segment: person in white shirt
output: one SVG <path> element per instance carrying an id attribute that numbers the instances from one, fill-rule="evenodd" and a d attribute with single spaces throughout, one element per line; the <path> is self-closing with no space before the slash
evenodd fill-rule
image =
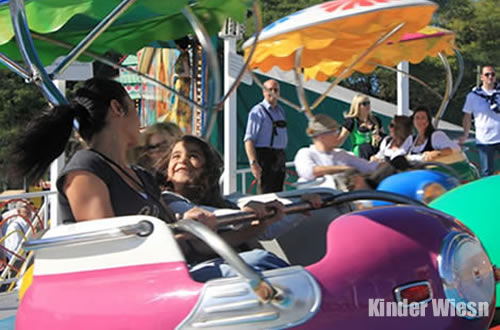
<path id="1" fill-rule="evenodd" d="M 367 160 L 359 158 L 342 149 L 337 149 L 341 142 L 338 122 L 327 115 L 323 114 L 317 114 L 309 122 L 306 134 L 311 138 L 313 143 L 308 147 L 301 148 L 297 153 L 294 160 L 296 170 L 300 180 L 309 180 L 326 175 L 339 173 L 354 169 L 362 173 L 369 173 L 374 171 L 378 166 L 378 162 L 368 162 Z"/>
<path id="2" fill-rule="evenodd" d="M 378 153 L 374 155 L 369 159 L 372 161 L 382 161 L 386 160 L 389 161 L 399 156 L 403 156 L 407 155 L 413 142 L 411 134 L 412 130 L 412 123 L 410 117 L 395 115 L 389 125 L 389 135 L 382 140 Z"/>
<path id="3" fill-rule="evenodd" d="M 413 144 L 410 149 L 410 154 L 406 157 L 410 160 L 415 161 L 433 161 L 440 157 L 447 156 L 456 151 L 460 151 L 459 145 L 451 140 L 445 133 L 439 130 L 436 130 L 432 124 L 432 117 L 429 110 L 426 108 L 421 106 L 416 108 L 412 116 L 414 126 L 417 132 L 417 134 L 413 136 Z"/>
<path id="4" fill-rule="evenodd" d="M 462 145 L 468 138 L 471 126 L 472 116 L 474 116 L 475 130 L 475 141 L 479 154 L 481 170 L 481 176 L 488 176 L 494 174 L 495 170 L 495 159 L 497 154 L 500 153 L 500 87 L 496 80 L 495 68 L 491 65 L 486 65 L 482 67 L 481 76 L 482 85 L 472 90 L 467 96 L 463 109 L 464 114 L 463 121 L 464 135 L 459 139 Z"/>
<path id="5" fill-rule="evenodd" d="M 2 233 L 2 237 L 6 237 L 3 241 L 3 245 L 6 250 L 4 253 L 9 260 L 25 240 L 24 234 L 25 235 L 29 228 L 28 220 L 32 221 L 32 211 L 22 202 L 16 202 L 16 208 L 2 214 L 2 218 L 5 221 L 1 228 Z"/>

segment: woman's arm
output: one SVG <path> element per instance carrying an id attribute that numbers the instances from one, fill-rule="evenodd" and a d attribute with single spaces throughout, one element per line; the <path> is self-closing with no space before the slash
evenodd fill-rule
<path id="1" fill-rule="evenodd" d="M 85 171 L 74 171 L 66 174 L 63 190 L 67 198 L 71 208 L 71 210 L 76 221 L 83 221 L 103 218 L 114 217 L 114 212 L 112 207 L 108 188 L 102 180 L 92 173 Z"/>
<path id="2" fill-rule="evenodd" d="M 455 151 L 459 151 L 460 149 L 459 145 L 452 141 L 444 132 L 440 131 L 434 131 L 431 137 L 431 144 L 435 150 L 429 151 L 423 153 L 423 160 L 427 161 L 431 161 L 442 157 L 450 155 Z"/>
<path id="3" fill-rule="evenodd" d="M 338 145 L 341 146 L 344 144 L 346 139 L 347 139 L 351 132 L 345 127 L 342 127 L 341 132 L 338 139 L 339 143 Z"/>

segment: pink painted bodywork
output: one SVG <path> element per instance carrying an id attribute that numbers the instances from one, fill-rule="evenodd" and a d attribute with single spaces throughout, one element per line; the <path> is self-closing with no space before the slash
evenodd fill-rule
<path id="1" fill-rule="evenodd" d="M 34 276 L 32 284 L 21 302 L 16 318 L 16 329 L 71 330 L 83 329 L 88 330 L 132 329 L 157 330 L 173 329 L 187 316 L 197 301 L 202 288 L 202 284 L 192 281 L 184 263 L 176 262 L 91 271 L 60 275 Z"/>
<path id="2" fill-rule="evenodd" d="M 423 208 L 401 207 L 383 207 L 337 218 L 329 227 L 326 254 L 322 260 L 306 268 L 316 279 L 322 287 L 323 298 L 320 312 L 302 327 L 306 329 L 346 329 L 353 330 L 370 329 L 374 330 L 399 329 L 452 329 L 461 330 L 486 329 L 492 318 L 494 304 L 490 305 L 490 319 L 468 320 L 458 317 L 433 317 L 431 304 L 425 309 L 425 317 L 369 317 L 368 306 L 368 299 L 384 299 L 385 303 L 395 301 L 393 291 L 399 286 L 413 282 L 426 280 L 431 284 L 434 298 L 445 298 L 438 270 L 437 259 L 444 237 L 453 229 L 463 231 L 462 227 L 452 217 Z"/>
<path id="3" fill-rule="evenodd" d="M 339 217 L 329 226 L 326 255 L 318 262 L 305 268 L 316 278 L 322 289 L 321 311 L 301 327 L 305 329 L 337 329 L 346 330 L 369 329 L 438 329 L 470 330 L 487 328 L 493 314 L 493 308 L 490 312 L 491 317 L 474 320 L 468 320 L 458 317 L 433 317 L 431 305 L 427 308 L 425 317 L 368 317 L 368 299 L 383 299 L 387 302 L 394 301 L 393 291 L 396 287 L 413 282 L 426 280 L 431 284 L 434 298 L 445 298 L 438 273 L 436 257 L 439 253 L 443 239 L 450 230 L 465 230 L 453 218 L 430 209 L 406 207 L 384 207 Z M 203 286 L 190 278 L 184 263 L 168 263 L 157 265 L 139 266 L 54 276 L 37 276 L 22 302 L 17 317 L 16 329 L 22 330 L 45 329 L 57 330 L 68 329 L 172 329 L 184 319 L 195 305 Z"/>

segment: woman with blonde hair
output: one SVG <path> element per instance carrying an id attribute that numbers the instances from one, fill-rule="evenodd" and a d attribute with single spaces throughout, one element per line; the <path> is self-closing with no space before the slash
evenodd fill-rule
<path id="1" fill-rule="evenodd" d="M 160 123 L 156 123 L 146 128 L 141 134 L 140 139 L 139 147 L 136 149 L 137 163 L 151 172 L 157 172 L 159 161 L 165 154 L 173 142 L 184 134 L 177 124 L 170 122 L 162 122 Z"/>
<path id="2" fill-rule="evenodd" d="M 345 119 L 339 139 L 341 146 L 349 136 L 350 138 L 352 146 L 352 150 L 356 156 L 366 159 L 370 159 L 371 156 L 377 153 L 380 140 L 381 142 L 382 127 L 380 119 L 375 116 L 371 113 L 370 102 L 369 98 L 366 95 L 358 94 L 353 98 L 349 112 L 345 115 Z"/>

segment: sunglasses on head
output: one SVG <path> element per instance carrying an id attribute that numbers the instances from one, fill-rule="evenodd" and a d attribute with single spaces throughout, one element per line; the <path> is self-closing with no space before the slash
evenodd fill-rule
<path id="1" fill-rule="evenodd" d="M 167 146 L 167 142 L 165 141 L 163 142 L 161 142 L 157 144 L 151 144 L 146 146 L 149 151 L 153 151 L 158 149 L 163 148 Z"/>
<path id="2" fill-rule="evenodd" d="M 360 105 L 367 106 L 371 105 L 370 104 L 370 101 L 363 101 L 365 102 L 361 102 Z"/>
<path id="3" fill-rule="evenodd" d="M 487 77 L 495 77 L 496 75 L 496 73 L 494 72 L 489 72 L 482 74 Z"/>

